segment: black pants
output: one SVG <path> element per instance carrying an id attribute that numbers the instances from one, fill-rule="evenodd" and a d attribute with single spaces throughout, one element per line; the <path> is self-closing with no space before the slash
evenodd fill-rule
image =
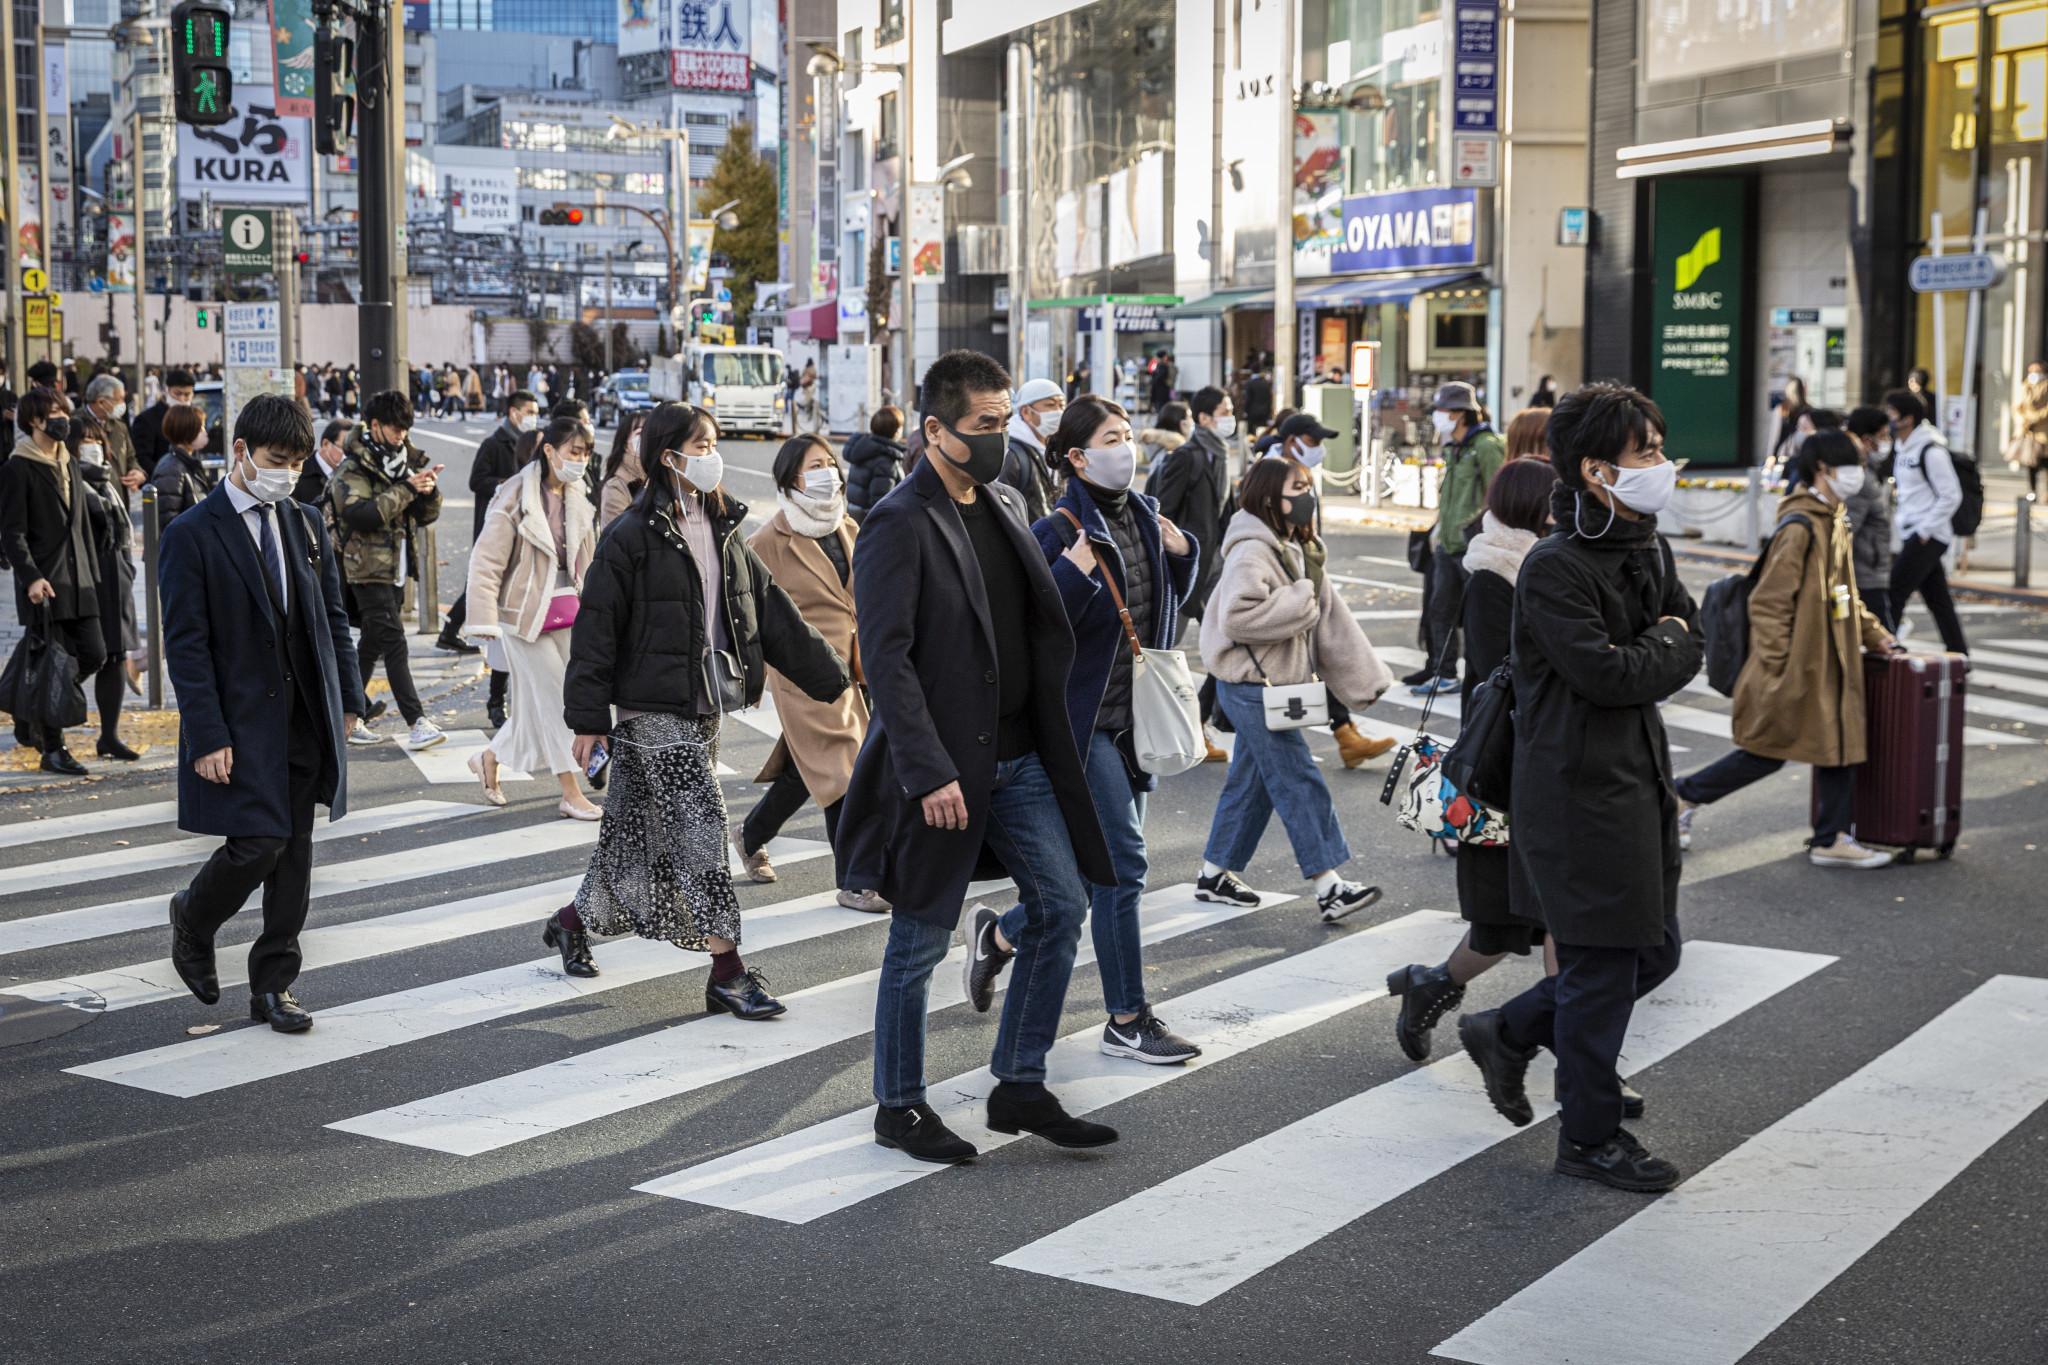
<path id="1" fill-rule="evenodd" d="M 1438 546 L 1432 558 L 1430 596 L 1428 606 L 1429 660 L 1440 677 L 1458 677 L 1458 645 L 1455 638 L 1462 622 L 1463 593 L 1468 576 L 1462 565 L 1462 555 L 1452 555 Z"/>
<path id="2" fill-rule="evenodd" d="M 1920 593 L 1941 635 L 1945 649 L 1952 652 L 1967 652 L 1967 646 L 1941 561 L 1948 544 L 1916 535 L 1906 542 L 1895 556 L 1890 579 L 1891 608 L 1901 617 L 1914 591 Z"/>
<path id="3" fill-rule="evenodd" d="M 1559 970 L 1506 1003 L 1501 1010 L 1506 1040 L 1515 1047 L 1546 1047 L 1556 1057 L 1564 1137 L 1583 1146 L 1604 1143 L 1622 1126 L 1623 1104 L 1617 1065 L 1634 1002 L 1670 977 L 1678 967 L 1681 954 L 1678 924 L 1668 920 L 1662 944 L 1645 948 L 1586 947 L 1554 942 Z"/>
<path id="4" fill-rule="evenodd" d="M 96 677 L 105 666 L 108 656 L 103 644 L 100 623 L 97 617 L 85 617 L 50 622 L 50 638 L 55 645 L 70 654 L 77 663 L 79 678 Z M 43 735 L 43 753 L 53 753 L 67 746 L 62 730 L 55 730 Z M 96 682 L 96 694 L 99 699 L 104 722 L 105 706 L 104 693 L 98 691 Z M 119 699 L 117 694 L 115 706 L 118 712 Z M 33 624 L 24 620 L 24 627 Z"/>
<path id="5" fill-rule="evenodd" d="M 766 845 L 811 797 L 794 762 L 789 762 L 771 783 L 744 820 L 741 832 L 742 843 L 747 853 L 751 854 Z M 836 848 L 838 819 L 842 802 L 836 801 L 823 807 L 828 842 Z"/>
<path id="6" fill-rule="evenodd" d="M 417 722 L 424 713 L 410 672 L 407 636 L 400 618 L 403 588 L 387 584 L 356 584 L 353 588 L 360 614 L 362 633 L 358 651 L 363 683 L 366 689 L 377 664 L 382 661 L 398 709 L 408 726 Z"/>
<path id="7" fill-rule="evenodd" d="M 442 631 L 444 637 L 454 638 L 458 636 L 466 622 L 466 587 L 449 609 Z"/>
<path id="8" fill-rule="evenodd" d="M 1897 634 L 1898 618 L 1888 586 L 1866 586 L 1858 584 L 1858 593 L 1865 605 L 1888 631 Z"/>
<path id="9" fill-rule="evenodd" d="M 288 990 L 301 969 L 298 936 L 307 918 L 312 866 L 312 829 L 324 755 L 321 729 L 295 691 L 287 759 L 292 832 L 289 838 L 228 836 L 190 882 L 182 928 L 209 942 L 259 886 L 262 890 L 263 930 L 249 950 L 249 982 L 252 995 Z"/>
<path id="10" fill-rule="evenodd" d="M 1703 769 L 1677 779 L 1673 786 L 1682 799 L 1697 804 L 1708 804 L 1782 770 L 1785 761 L 1734 749 Z M 1837 837 L 1853 829 L 1856 766 L 1814 767 L 1819 806 L 1813 827 L 1813 844 L 1832 847 Z"/>
<path id="11" fill-rule="evenodd" d="M 109 658 L 94 676 L 95 700 L 101 723 L 101 739 L 109 741 L 118 740 L 119 724 L 127 684 L 126 655 L 118 655 Z"/>

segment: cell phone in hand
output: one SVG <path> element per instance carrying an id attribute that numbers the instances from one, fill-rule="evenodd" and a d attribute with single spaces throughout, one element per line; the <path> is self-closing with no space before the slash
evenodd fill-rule
<path id="1" fill-rule="evenodd" d="M 608 747 L 601 741 L 594 749 L 586 768 L 586 777 L 595 785 L 602 786 L 601 777 L 605 772 L 610 761 Z"/>

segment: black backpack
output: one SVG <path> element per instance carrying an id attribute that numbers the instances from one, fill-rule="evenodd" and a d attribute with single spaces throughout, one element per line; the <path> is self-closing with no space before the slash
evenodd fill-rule
<path id="1" fill-rule="evenodd" d="M 1973 535 L 1979 528 L 1983 514 L 1985 493 L 1978 461 L 1973 455 L 1951 452 L 1951 459 L 1961 491 L 1961 503 L 1951 518 L 1951 528 L 1958 537 Z"/>
<path id="2" fill-rule="evenodd" d="M 1804 519 L 1800 513 L 1790 513 L 1777 524 L 1772 536 L 1763 543 L 1752 565 L 1745 572 L 1724 577 L 1708 586 L 1700 605 L 1700 620 L 1705 639 L 1705 668 L 1708 684 L 1716 691 L 1731 698 L 1749 651 L 1749 600 L 1777 533 Z"/>

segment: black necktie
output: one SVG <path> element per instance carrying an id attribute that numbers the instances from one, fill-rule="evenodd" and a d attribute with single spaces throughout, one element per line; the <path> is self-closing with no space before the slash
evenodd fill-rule
<path id="1" fill-rule="evenodd" d="M 260 533 L 259 545 L 264 568 L 273 603 L 283 612 L 285 604 L 283 581 L 284 569 L 280 547 L 273 525 L 273 507 L 260 504 L 256 509 L 259 515 Z"/>

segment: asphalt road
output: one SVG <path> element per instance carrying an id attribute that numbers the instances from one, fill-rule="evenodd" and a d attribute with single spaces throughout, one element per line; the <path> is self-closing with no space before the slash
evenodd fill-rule
<path id="1" fill-rule="evenodd" d="M 162 903 L 211 844 L 175 832 L 163 771 L 0 797 L 0 1184 L 0 1361 L 143 1362 L 854 1361 L 1250 1361 L 1649 1365 L 2036 1365 L 2048 1357 L 2048 1110 L 2047 856 L 2048 620 L 1989 605 L 1965 616 L 1980 659 L 1971 686 L 1965 829 L 1954 860 L 1852 875 L 1804 863 L 1808 776 L 1793 769 L 1703 814 L 1683 889 L 1688 963 L 1643 1012 L 1627 1059 L 1651 1109 L 1634 1130 L 1692 1179 L 1654 1201 L 1552 1176 L 1553 1118 L 1514 1131 L 1477 1100 L 1447 1024 L 1426 1071 L 1398 1055 L 1380 982 L 1391 964 L 1440 958 L 1457 937 L 1452 869 L 1377 802 L 1386 760 L 1346 773 L 1326 734 L 1314 738 L 1356 855 L 1349 871 L 1386 889 L 1381 904 L 1336 928 L 1319 925 L 1277 827 L 1245 879 L 1287 901 L 1226 919 L 1187 898 L 1224 768 L 1210 765 L 1166 783 L 1152 803 L 1148 992 L 1162 1018 L 1209 1046 L 1199 1068 L 1158 1071 L 1093 1055 L 1101 1002 L 1093 967 L 1077 968 L 1052 1084 L 1123 1131 L 1120 1145 L 1080 1156 L 1025 1138 L 960 1169 L 900 1173 L 864 1138 L 878 919 L 831 908 L 821 818 L 809 808 L 786 830 L 777 885 L 743 887 L 749 954 L 792 1010 L 765 1026 L 702 1015 L 703 958 L 625 941 L 599 947 L 603 978 L 571 989 L 539 941 L 540 920 L 582 870 L 587 833 L 555 817 L 552 782 L 509 783 L 510 808 L 490 810 L 459 771 L 461 746 L 484 723 L 478 666 L 417 644 L 432 714 L 458 735 L 435 759 L 384 746 L 351 754 L 351 818 L 322 836 L 301 998 L 321 1021 L 302 1038 L 252 1028 L 233 984 L 211 1010 L 167 988 Z M 1371 637 L 1400 662 L 1413 650 L 1414 582 L 1393 532 L 1334 531 L 1331 561 Z M 994 1023 L 952 1003 L 932 1016 L 933 1103 L 973 1105 Z M 451 484 L 440 549 L 449 598 L 467 545 L 466 462 L 483 426 L 422 427 Z M 1724 753 L 1725 699 L 1689 694 L 1667 714 L 1682 770 Z M 734 818 L 750 804 L 772 717 L 733 722 L 720 752 Z M 726 443 L 734 491 L 766 512 L 771 445 Z M 1467 1009 L 1496 1004 L 1537 970 L 1514 962 L 1475 982 Z M 224 974 L 257 928 L 251 912 L 222 933 Z M 1413 726 L 1410 706 L 1382 703 L 1367 728 Z"/>

